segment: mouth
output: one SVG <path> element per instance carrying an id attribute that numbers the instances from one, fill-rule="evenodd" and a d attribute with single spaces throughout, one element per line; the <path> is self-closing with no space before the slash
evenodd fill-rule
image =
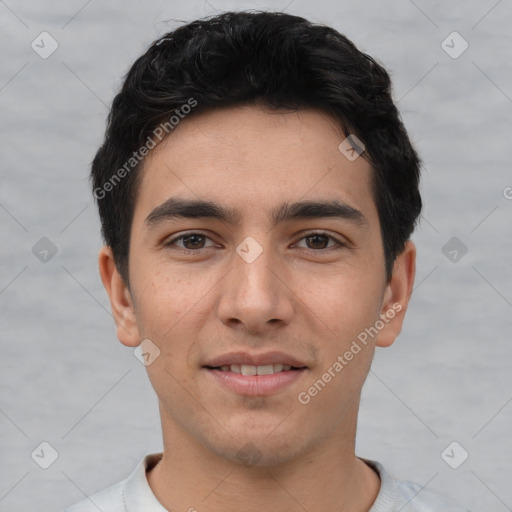
<path id="1" fill-rule="evenodd" d="M 204 367 L 211 370 L 218 370 L 224 372 L 229 372 L 239 374 L 246 376 L 255 376 L 270 375 L 279 373 L 304 369 L 306 368 L 305 366 L 301 367 L 297 367 L 286 364 L 277 363 L 273 364 L 261 365 L 239 364 L 222 365 L 214 367 L 210 366 Z"/>
<path id="2" fill-rule="evenodd" d="M 222 390 L 228 390 L 238 395 L 251 396 L 261 396 L 277 394 L 302 377 L 305 372 L 309 369 L 307 365 L 291 356 L 277 352 L 270 352 L 263 354 L 255 355 L 239 352 L 224 355 L 211 360 L 202 368 L 214 383 L 221 386 Z"/>
<path id="3" fill-rule="evenodd" d="M 258 354 L 239 351 L 224 354 L 205 361 L 204 367 L 212 369 L 218 369 L 221 371 L 230 371 L 247 375 L 263 375 L 296 369 L 307 368 L 306 363 L 289 354 L 277 351 L 271 351 Z"/>

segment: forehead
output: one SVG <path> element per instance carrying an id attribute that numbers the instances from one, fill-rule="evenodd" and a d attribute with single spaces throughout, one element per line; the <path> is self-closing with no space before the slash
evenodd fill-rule
<path id="1" fill-rule="evenodd" d="M 314 110 L 290 111 L 269 111 L 258 107 L 244 106 L 203 112 L 182 120 L 169 137 L 156 147 L 145 160 L 140 176 L 134 215 L 134 225 L 142 220 L 155 208 L 173 196 L 184 197 L 195 200 L 209 200 L 231 207 L 241 220 L 261 222 L 264 216 L 271 222 L 277 204 L 302 200 L 330 200 L 341 201 L 359 210 L 365 211 L 365 216 L 376 215 L 371 186 L 372 168 L 362 156 L 351 161 L 338 149 L 345 136 L 337 122 L 325 113 Z"/>

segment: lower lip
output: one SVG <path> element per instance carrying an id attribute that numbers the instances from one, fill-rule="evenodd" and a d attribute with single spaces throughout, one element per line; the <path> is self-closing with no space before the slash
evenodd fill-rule
<path id="1" fill-rule="evenodd" d="M 206 368 L 207 372 L 216 380 L 229 389 L 239 394 L 250 396 L 262 396 L 274 394 L 282 390 L 287 386 L 299 379 L 303 374 L 306 369 L 301 369 L 279 372 L 274 374 L 262 375 L 244 375 L 232 372 Z"/>

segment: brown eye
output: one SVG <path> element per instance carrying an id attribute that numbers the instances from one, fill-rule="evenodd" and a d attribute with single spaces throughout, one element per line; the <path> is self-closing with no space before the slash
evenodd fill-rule
<path id="1" fill-rule="evenodd" d="M 336 246 L 341 247 L 345 245 L 330 235 L 326 233 L 318 232 L 308 234 L 301 239 L 306 241 L 306 248 L 315 251 L 332 248 Z M 334 242 L 330 245 L 328 244 L 330 241 Z"/>
<path id="2" fill-rule="evenodd" d="M 193 234 L 193 235 L 184 236 L 182 239 L 183 241 L 183 246 L 187 249 L 194 249 L 203 248 L 204 244 L 204 239 L 206 238 L 202 235 Z"/>
<path id="3" fill-rule="evenodd" d="M 312 245 L 313 246 L 308 248 L 318 249 L 321 249 L 326 248 L 327 244 L 328 246 L 328 241 L 329 237 L 325 235 L 314 234 L 306 237 L 305 238 L 310 245 Z"/>
<path id="4" fill-rule="evenodd" d="M 209 237 L 201 233 L 186 233 L 188 234 L 181 235 L 165 243 L 166 246 L 175 249 L 181 249 L 188 252 L 198 252 L 202 249 L 214 246 L 213 242 L 206 246 L 206 244 L 209 239 L 211 243 L 212 242 Z"/>

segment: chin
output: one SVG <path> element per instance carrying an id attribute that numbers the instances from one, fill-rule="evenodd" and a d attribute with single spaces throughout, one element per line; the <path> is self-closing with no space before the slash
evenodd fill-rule
<path id="1" fill-rule="evenodd" d="M 229 438 L 223 443 L 223 446 L 214 446 L 210 445 L 208 448 L 222 457 L 246 467 L 263 467 L 278 466 L 293 460 L 306 450 L 303 439 L 292 439 L 293 436 L 286 432 L 278 436 L 269 436 L 268 430 L 259 434 L 253 430 L 244 432 Z"/>

